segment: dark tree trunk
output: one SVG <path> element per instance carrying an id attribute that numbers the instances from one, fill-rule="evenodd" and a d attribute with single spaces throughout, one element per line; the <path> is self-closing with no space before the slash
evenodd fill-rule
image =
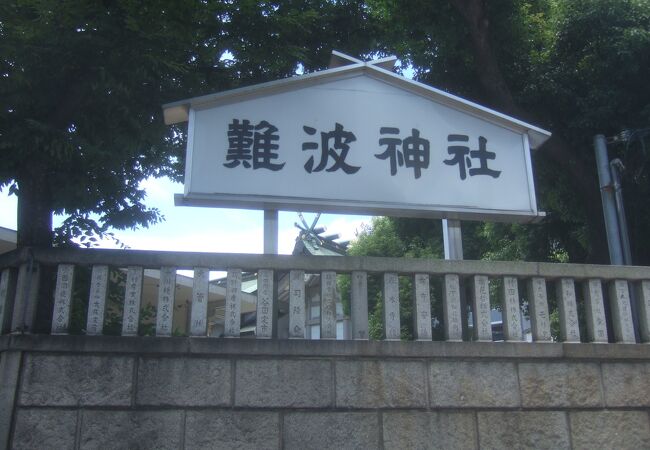
<path id="1" fill-rule="evenodd" d="M 52 222 L 52 189 L 49 185 L 46 171 L 35 167 L 31 167 L 20 175 L 17 180 L 18 184 L 17 233 L 17 247 L 51 247 L 53 239 Z"/>
<path id="2" fill-rule="evenodd" d="M 521 116 L 522 111 L 517 107 L 507 83 L 502 73 L 490 41 L 489 32 L 489 22 L 484 0 L 452 0 L 452 4 L 460 14 L 468 25 L 468 29 L 471 39 L 477 74 L 483 90 L 495 107 L 509 114 Z"/>
<path id="3" fill-rule="evenodd" d="M 17 178 L 18 185 L 17 242 L 17 247 L 51 247 L 53 242 L 52 219 L 52 188 L 49 184 L 47 170 L 32 165 Z M 56 271 L 56 266 L 41 266 L 39 271 L 38 292 L 36 299 L 36 309 L 32 326 L 29 332 L 40 333 L 46 333 L 50 330 L 53 307 L 53 298 L 54 282 Z"/>

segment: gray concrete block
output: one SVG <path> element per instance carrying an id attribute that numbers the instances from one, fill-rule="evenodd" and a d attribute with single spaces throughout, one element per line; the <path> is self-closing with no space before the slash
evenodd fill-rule
<path id="1" fill-rule="evenodd" d="M 607 406 L 650 406 L 650 363 L 603 363 L 602 367 L 603 381 L 605 393 L 605 401 Z"/>
<path id="2" fill-rule="evenodd" d="M 133 361 L 132 357 L 116 356 L 56 355 L 37 355 L 29 354 L 25 356 L 24 369 L 19 398 L 21 405 L 57 406 L 96 405 L 112 406 L 127 405 L 131 404 Z"/>
<path id="3" fill-rule="evenodd" d="M 383 414 L 383 430 L 384 448 L 388 450 L 393 449 L 411 449 L 415 450 L 424 449 L 474 449 L 478 448 L 474 414 L 469 412 L 428 412 L 414 411 L 412 412 L 387 412 Z"/>
<path id="4" fill-rule="evenodd" d="M 40 449 L 75 449 L 75 441 L 77 417 L 78 411 L 46 409 L 19 409 L 16 414 L 13 440 L 11 448 L 17 450 L 23 449 L 27 450 Z"/>
<path id="5" fill-rule="evenodd" d="M 600 371 L 599 365 L 595 363 L 519 363 L 519 379 L 522 407 L 575 407 L 598 406 L 603 405 Z"/>
<path id="6" fill-rule="evenodd" d="M 571 432 L 573 448 L 578 449 L 592 450 L 601 449 L 633 450 L 650 448 L 650 425 L 648 413 L 644 411 L 582 411 L 570 413 Z"/>
<path id="7" fill-rule="evenodd" d="M 397 361 L 371 361 L 336 361 L 336 407 L 382 408 L 389 407 L 426 407 L 426 367 L 423 362 Z"/>
<path id="8" fill-rule="evenodd" d="M 331 405 L 331 375 L 330 362 L 325 360 L 238 360 L 236 364 L 235 399 L 235 406 L 264 407 L 322 407 Z"/>
<path id="9" fill-rule="evenodd" d="M 182 412 L 178 411 L 115 411 L 91 410 L 83 412 L 80 448 L 84 450 L 95 449 L 161 449 L 176 449 L 180 447 L 182 432 Z"/>
<path id="10" fill-rule="evenodd" d="M 231 364 L 229 360 L 217 358 L 162 358 L 144 357 L 139 359 L 136 402 L 141 405 L 172 405 L 195 406 L 219 406 L 230 405 L 231 389 Z"/>
<path id="11" fill-rule="evenodd" d="M 570 448 L 569 433 L 567 419 L 564 412 L 554 411 L 530 411 L 524 412 L 511 411 L 507 412 L 478 412 L 478 422 L 479 444 L 481 449 L 548 449 L 557 450 Z"/>
<path id="12" fill-rule="evenodd" d="M 288 450 L 297 449 L 295 450 L 314 449 L 324 450 L 331 449 L 335 450 L 354 449 L 379 449 L 379 421 L 376 413 L 356 412 L 334 412 L 330 413 L 291 413 L 284 416 L 284 448 Z"/>
<path id="13" fill-rule="evenodd" d="M 512 407 L 521 405 L 517 383 L 517 377 L 515 364 L 510 362 L 461 362 L 433 361 L 430 366 L 430 375 L 429 379 L 430 391 L 430 402 L 432 407 Z M 496 346 L 501 344 L 491 344 Z"/>
<path id="14" fill-rule="evenodd" d="M 226 410 L 224 411 L 193 411 L 187 413 L 185 431 L 185 449 L 227 449 L 231 450 L 244 449 L 258 450 L 279 448 L 279 437 L 280 429 L 278 412 L 254 412 Z"/>

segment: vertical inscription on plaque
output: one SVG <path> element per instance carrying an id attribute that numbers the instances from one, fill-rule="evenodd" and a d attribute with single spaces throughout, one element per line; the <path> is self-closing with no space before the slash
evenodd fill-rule
<path id="1" fill-rule="evenodd" d="M 158 303 L 156 321 L 156 336 L 171 336 L 173 324 L 173 312 L 175 300 L 176 276 L 176 267 L 162 267 L 160 270 L 160 280 L 158 292 Z"/>
<path id="2" fill-rule="evenodd" d="M 384 324 L 385 340 L 400 340 L 400 321 L 399 298 L 399 281 L 397 273 L 385 273 L 383 283 L 384 317 Z"/>
<path id="3" fill-rule="evenodd" d="M 552 337 L 550 331 L 550 325 L 548 305 L 546 283 L 545 279 L 540 277 L 534 277 L 528 280 L 528 287 L 529 306 L 531 321 L 531 328 L 533 341 L 551 341 Z"/>
<path id="4" fill-rule="evenodd" d="M 477 275 L 473 277 L 473 311 L 474 315 L 473 319 L 474 335 L 476 340 L 481 341 L 492 341 L 492 335 L 489 290 L 489 280 L 487 276 L 481 275 Z"/>
<path id="5" fill-rule="evenodd" d="M 273 280 L 273 270 L 261 269 L 258 272 L 257 316 L 256 333 L 257 338 L 271 338 L 273 330 L 273 291 L 274 287 Z"/>
<path id="6" fill-rule="evenodd" d="M 293 339 L 305 339 L 305 325 L 306 321 L 305 306 L 305 289 L 304 270 L 290 270 L 289 317 L 289 337 Z"/>
<path id="7" fill-rule="evenodd" d="M 560 329 L 561 339 L 566 342 L 580 342 L 580 335 L 579 331 L 577 307 L 575 293 L 574 280 L 570 278 L 562 278 L 557 284 L 557 292 L 560 322 Z"/>
<path id="8" fill-rule="evenodd" d="M 207 332 L 207 312 L 209 289 L 209 269 L 198 267 L 194 269 L 194 274 L 190 323 L 190 336 L 206 336 Z"/>
<path id="9" fill-rule="evenodd" d="M 321 275 L 321 315 L 320 319 L 321 323 L 321 339 L 336 339 L 336 273 L 331 271 L 324 271 Z"/>
<path id="10" fill-rule="evenodd" d="M 612 318 L 615 340 L 620 343 L 636 343 L 633 325 L 630 303 L 630 298 L 627 281 L 623 280 L 616 280 L 610 283 L 610 298 L 612 313 Z"/>
<path id="11" fill-rule="evenodd" d="M 414 309 L 413 315 L 414 319 L 414 329 L 416 333 L 416 340 L 432 340 L 430 292 L 429 287 L 429 276 L 425 274 L 415 274 L 414 277 L 413 303 Z"/>
<path id="12" fill-rule="evenodd" d="M 521 315 L 519 303 L 518 282 L 516 277 L 505 276 L 503 277 L 502 300 L 502 313 L 505 339 L 509 341 L 519 341 L 523 340 L 523 334 L 521 322 Z"/>
<path id="13" fill-rule="evenodd" d="M 127 336 L 134 336 L 138 334 L 139 318 L 141 298 L 143 278 L 143 267 L 129 266 L 127 272 L 127 277 L 125 289 L 125 295 L 123 317 L 122 335 Z"/>
<path id="14" fill-rule="evenodd" d="M 87 321 L 87 334 L 92 335 L 100 335 L 103 331 L 105 306 L 108 284 L 109 267 L 105 265 L 93 266 L 92 270 Z"/>
<path id="15" fill-rule="evenodd" d="M 583 291 L 584 295 L 588 337 L 589 341 L 597 343 L 608 343 L 608 338 L 605 315 L 603 294 L 601 281 L 597 279 L 589 279 L 583 285 Z"/>
<path id="16" fill-rule="evenodd" d="M 455 274 L 448 274 L 444 276 L 443 297 L 443 310 L 445 333 L 445 339 L 449 341 L 462 341 L 461 299 L 460 297 L 459 276 Z"/>
<path id="17" fill-rule="evenodd" d="M 351 289 L 352 331 L 353 339 L 358 340 L 366 340 L 369 338 L 368 315 L 367 277 L 367 273 L 360 271 L 353 271 L 351 275 Z"/>
<path id="18" fill-rule="evenodd" d="M 227 279 L 224 320 L 225 322 L 224 337 L 239 337 L 241 330 L 241 299 L 242 269 L 231 269 L 227 271 Z"/>
<path id="19" fill-rule="evenodd" d="M 74 265 L 70 264 L 59 264 L 57 272 L 57 277 L 55 291 L 55 298 L 53 315 L 52 320 L 51 334 L 67 334 L 69 325 L 71 307 L 72 303 L 72 299 L 74 272 Z"/>

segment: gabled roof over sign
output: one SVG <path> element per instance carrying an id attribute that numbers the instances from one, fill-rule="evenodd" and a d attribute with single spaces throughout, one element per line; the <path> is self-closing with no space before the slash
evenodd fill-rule
<path id="1" fill-rule="evenodd" d="M 280 80 L 255 85 L 173 102 L 163 105 L 165 123 L 169 125 L 188 121 L 190 108 L 198 110 L 295 90 L 353 76 L 364 75 L 384 82 L 459 111 L 528 136 L 531 148 L 539 148 L 552 134 L 538 127 L 427 85 L 404 77 L 391 71 L 396 61 L 394 56 L 366 62 L 333 50 L 330 62 L 330 69 Z"/>

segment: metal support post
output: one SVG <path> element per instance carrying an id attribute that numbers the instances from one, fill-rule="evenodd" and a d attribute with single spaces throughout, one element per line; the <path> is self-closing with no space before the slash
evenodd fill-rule
<path id="1" fill-rule="evenodd" d="M 279 227 L 278 222 L 278 210 L 264 210 L 264 254 L 278 254 L 278 231 Z"/>
<path id="2" fill-rule="evenodd" d="M 615 202 L 605 136 L 600 134 L 594 137 L 594 145 L 603 209 L 611 265 L 620 265 L 624 264 L 622 246 L 621 246 L 619 225 L 616 211 Z"/>
<path id="3" fill-rule="evenodd" d="M 625 265 L 632 265 L 632 256 L 631 251 L 626 217 L 623 196 L 621 178 L 621 173 L 624 167 L 620 159 L 615 159 L 610 162 L 610 171 L 612 179 L 612 185 L 614 192 L 615 203 L 618 220 L 620 241 L 622 245 L 623 259 Z"/>
<path id="4" fill-rule="evenodd" d="M 444 250 L 445 260 L 463 260 L 463 255 L 462 237 L 461 228 L 461 222 L 458 220 L 442 219 Z"/>

